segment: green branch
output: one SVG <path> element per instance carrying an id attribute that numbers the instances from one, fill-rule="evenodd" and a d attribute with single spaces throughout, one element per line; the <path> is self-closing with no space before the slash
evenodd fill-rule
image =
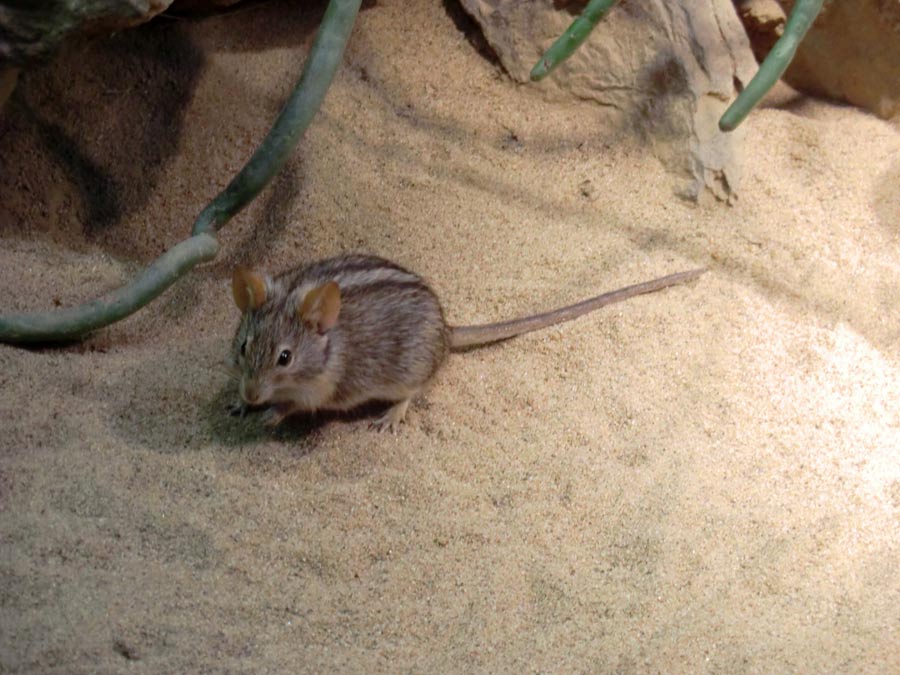
<path id="1" fill-rule="evenodd" d="M 733 131 L 781 77 L 793 59 L 800 43 L 822 8 L 823 0 L 797 0 L 786 22 L 783 33 L 771 50 L 748 85 L 720 118 L 719 129 L 725 132 Z"/>
<path id="2" fill-rule="evenodd" d="M 719 129 L 727 132 L 735 129 L 783 74 L 793 59 L 801 41 L 821 10 L 824 0 L 797 0 L 786 22 L 783 33 L 750 82 L 719 120 Z M 554 43 L 534 66 L 530 74 L 531 81 L 539 81 L 573 54 L 617 0 L 591 0 L 582 13 Z"/>
<path id="3" fill-rule="evenodd" d="M 256 196 L 260 191 L 282 167 L 319 108 L 342 60 L 343 52 L 362 0 L 331 0 L 325 14 L 299 81 L 268 135 L 241 171 L 217 197 L 200 214 L 193 227 L 193 234 L 218 229 Z"/>
<path id="4" fill-rule="evenodd" d="M 212 259 L 219 248 L 214 233 L 256 196 L 284 164 L 301 136 L 318 110 L 340 64 L 361 0 L 330 0 L 300 79 L 283 110 L 261 145 L 238 175 L 200 214 L 194 224 L 192 236 L 171 248 L 128 284 L 95 300 L 72 308 L 29 314 L 0 315 L 0 342 L 53 342 L 73 339 L 127 317 L 154 299 L 198 264 Z"/>
<path id="5" fill-rule="evenodd" d="M 94 300 L 75 307 L 49 312 L 30 314 L 11 314 L 0 317 L 0 337 L 6 342 L 38 342 L 61 341 L 77 338 L 99 326 L 108 325 L 133 313 L 160 295 L 180 277 L 199 263 L 212 259 L 218 251 L 218 243 L 214 237 L 208 234 L 201 234 L 184 240 L 167 251 L 128 284 Z"/>
<path id="6" fill-rule="evenodd" d="M 539 81 L 545 77 L 560 64 L 570 57 L 585 40 L 593 29 L 617 0 L 591 0 L 585 8 L 582 13 L 554 43 L 541 58 L 533 68 L 529 76 L 532 81 Z"/>

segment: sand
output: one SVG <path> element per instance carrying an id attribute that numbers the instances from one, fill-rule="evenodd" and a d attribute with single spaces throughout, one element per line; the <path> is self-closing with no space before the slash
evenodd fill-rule
<path id="1" fill-rule="evenodd" d="M 610 113 L 585 102 L 559 102 L 507 79 L 441 4 L 383 1 L 362 11 L 342 68 L 318 116 L 281 176 L 221 232 L 222 253 L 135 317 L 66 348 L 0 348 L 0 673 L 355 672 L 900 673 L 900 134 L 897 127 L 853 108 L 807 98 L 781 87 L 746 121 L 746 176 L 735 205 L 677 199 L 677 183 Z M 0 310 L 11 311 L 72 304 L 112 288 L 186 235 L 196 214 L 233 175 L 263 136 L 300 69 L 322 9 L 274 2 L 203 21 L 165 20 L 63 53 L 63 59 L 25 74 L 0 119 Z M 228 293 L 231 268 L 240 261 L 273 270 L 344 251 L 373 251 L 425 274 L 457 324 L 502 319 L 699 265 L 710 269 L 699 281 L 609 308 L 588 318 L 451 358 L 396 436 L 372 432 L 366 417 L 302 419 L 273 432 L 222 413 L 231 393 L 222 365 L 239 314 Z"/>

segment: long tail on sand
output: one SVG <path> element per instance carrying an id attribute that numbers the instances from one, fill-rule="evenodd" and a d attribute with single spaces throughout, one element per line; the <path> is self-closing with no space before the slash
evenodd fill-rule
<path id="1" fill-rule="evenodd" d="M 702 268 L 673 274 L 606 293 L 569 306 L 532 316 L 496 323 L 474 326 L 451 327 L 450 340 L 451 349 L 457 350 L 472 346 L 495 342 L 571 320 L 610 304 L 620 302 L 636 296 L 661 290 L 667 287 L 691 281 L 703 274 L 706 270 Z"/>

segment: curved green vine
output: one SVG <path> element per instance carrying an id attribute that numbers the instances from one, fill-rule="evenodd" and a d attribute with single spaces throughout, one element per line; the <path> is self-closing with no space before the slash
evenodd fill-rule
<path id="1" fill-rule="evenodd" d="M 229 184 L 197 217 L 190 237 L 171 248 L 128 284 L 92 301 L 70 308 L 34 313 L 0 315 L 0 342 L 56 342 L 74 339 L 129 316 L 154 299 L 198 264 L 215 258 L 218 248 L 215 232 L 252 200 L 281 168 L 319 108 L 341 62 L 344 50 L 362 0 L 331 0 L 327 8 L 300 78 L 284 108 L 264 140 L 245 166 Z"/>
<path id="2" fill-rule="evenodd" d="M 581 14 L 553 44 L 535 65 L 530 74 L 530 80 L 535 81 L 540 81 L 559 65 L 571 56 L 586 39 L 590 33 L 617 0 L 591 0 Z"/>
<path id="3" fill-rule="evenodd" d="M 750 82 L 721 117 L 719 123 L 720 130 L 727 132 L 735 129 L 783 74 L 793 59 L 800 43 L 822 8 L 824 0 L 797 0 L 786 22 L 783 33 Z M 531 81 L 540 81 L 574 53 L 611 7 L 615 4 L 616 0 L 591 0 L 582 13 L 554 43 L 534 66 L 530 74 Z"/>
<path id="4" fill-rule="evenodd" d="M 762 63 L 757 72 L 746 87 L 720 118 L 718 126 L 724 132 L 733 131 L 781 77 L 793 59 L 800 43 L 822 8 L 823 0 L 797 0 L 784 26 L 784 31 Z"/>
<path id="5" fill-rule="evenodd" d="M 211 235 L 203 233 L 184 240 L 165 252 L 128 284 L 94 300 L 75 307 L 55 311 L 29 314 L 13 314 L 0 317 L 0 337 L 7 342 L 63 341 L 77 338 L 99 326 L 108 325 L 133 313 L 160 295 L 179 278 L 197 264 L 214 258 L 218 250 L 218 241 Z"/>

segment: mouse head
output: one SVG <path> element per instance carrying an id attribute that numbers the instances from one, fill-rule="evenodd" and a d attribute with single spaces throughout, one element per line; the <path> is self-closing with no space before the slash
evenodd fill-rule
<path id="1" fill-rule="evenodd" d="M 231 365 L 240 378 L 239 388 L 242 399 L 250 405 L 284 402 L 294 403 L 297 408 L 313 410 L 325 402 L 334 389 L 328 371 L 331 342 L 341 309 L 341 293 L 337 283 L 330 281 L 318 286 L 305 285 L 295 289 L 286 288 L 281 281 L 243 267 L 237 267 L 232 277 L 232 296 L 243 315 L 232 345 Z"/>

